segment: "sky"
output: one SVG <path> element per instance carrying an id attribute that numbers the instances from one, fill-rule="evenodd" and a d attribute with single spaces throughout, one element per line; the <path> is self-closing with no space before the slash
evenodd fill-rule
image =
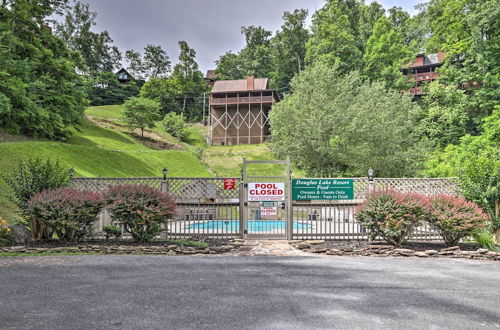
<path id="1" fill-rule="evenodd" d="M 246 0 L 82 0 L 90 4 L 91 10 L 97 12 L 95 32 L 107 30 L 114 40 L 114 44 L 119 47 L 122 52 L 129 49 L 133 49 L 142 53 L 144 47 L 148 44 L 160 45 L 165 49 L 173 64 L 177 62 L 178 52 L 178 40 L 185 40 L 197 53 L 197 60 L 201 70 L 204 74 L 207 69 L 215 69 L 214 61 L 228 50 L 236 52 L 244 46 L 244 39 L 240 32 L 242 26 L 259 25 L 273 32 L 277 31 L 282 23 L 282 15 L 284 11 L 292 11 L 298 8 L 303 8 L 309 11 L 308 23 L 313 12 L 323 6 L 325 0 Z M 422 0 L 378 0 L 384 7 L 401 6 L 410 13 L 414 13 L 414 6 Z"/>

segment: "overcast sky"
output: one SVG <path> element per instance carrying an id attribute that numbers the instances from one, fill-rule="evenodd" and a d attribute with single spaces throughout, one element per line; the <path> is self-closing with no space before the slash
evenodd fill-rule
<path id="1" fill-rule="evenodd" d="M 298 8 L 303 8 L 309 11 L 309 21 L 312 13 L 323 6 L 325 0 L 167 0 L 82 0 L 89 3 L 92 11 L 98 12 L 96 31 L 108 30 L 115 43 L 123 52 L 128 49 L 133 49 L 141 52 L 146 44 L 160 44 L 167 52 L 173 64 L 177 61 L 179 40 L 185 40 L 197 53 L 197 60 L 203 73 L 215 67 L 214 61 L 222 54 L 229 50 L 237 51 L 244 46 L 244 40 L 240 32 L 241 26 L 260 25 L 274 32 L 279 29 L 282 23 L 282 15 L 284 11 L 292 11 Z M 412 13 L 415 5 L 422 1 L 416 0 L 378 0 L 385 7 L 400 6 Z"/>

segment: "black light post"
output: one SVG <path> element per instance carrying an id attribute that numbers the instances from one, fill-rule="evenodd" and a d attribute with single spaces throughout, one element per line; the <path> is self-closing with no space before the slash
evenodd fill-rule
<path id="1" fill-rule="evenodd" d="M 162 173 L 163 171 L 163 180 L 165 181 L 167 178 L 167 172 L 168 172 L 167 168 L 163 168 Z"/>
<path id="2" fill-rule="evenodd" d="M 72 168 L 69 169 L 69 174 L 71 178 L 73 178 L 75 174 L 75 170 Z"/>
<path id="3" fill-rule="evenodd" d="M 374 171 L 371 167 L 368 171 L 368 179 L 369 181 L 373 181 L 374 179 Z"/>

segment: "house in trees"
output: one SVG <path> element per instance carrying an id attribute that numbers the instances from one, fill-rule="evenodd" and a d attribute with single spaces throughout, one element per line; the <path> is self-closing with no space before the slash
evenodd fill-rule
<path id="1" fill-rule="evenodd" d="M 133 80 L 134 80 L 134 78 L 128 71 L 123 68 L 122 68 L 117 72 L 116 71 L 115 75 L 117 79 L 120 83 L 127 83 Z"/>
<path id="2" fill-rule="evenodd" d="M 429 54 L 418 54 L 415 59 L 413 63 L 401 69 L 404 76 L 408 77 L 409 82 L 413 82 L 415 86 L 408 90 L 402 92 L 407 93 L 413 96 L 420 96 L 425 94 L 425 92 L 422 88 L 422 85 L 433 81 L 437 79 L 438 74 L 435 70 L 439 67 L 442 66 L 445 55 L 442 51 L 437 53 Z"/>
<path id="3" fill-rule="evenodd" d="M 268 115 L 273 104 L 280 100 L 275 90 L 269 88 L 267 78 L 255 78 L 251 76 L 246 79 L 236 80 L 216 80 L 210 94 L 209 102 L 210 106 L 210 145 L 255 144 L 267 141 L 270 135 Z"/>

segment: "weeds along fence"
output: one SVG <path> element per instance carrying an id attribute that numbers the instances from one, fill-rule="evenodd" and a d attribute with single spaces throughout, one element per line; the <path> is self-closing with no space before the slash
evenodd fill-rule
<path id="1" fill-rule="evenodd" d="M 243 213 L 251 211 L 244 205 L 244 189 L 240 178 L 168 178 L 164 180 L 160 177 L 143 177 L 141 178 L 74 178 L 71 184 L 72 188 L 96 191 L 103 191 L 114 185 L 148 185 L 168 193 L 175 198 L 178 206 L 175 216 L 165 224 L 163 237 L 175 238 L 201 236 L 225 239 L 235 237 L 244 237 L 245 233 L 242 223 Z M 398 191 L 418 193 L 433 196 L 441 194 L 454 195 L 460 194 L 455 178 L 376 178 L 371 181 L 366 178 L 354 178 L 354 199 L 346 201 L 291 201 L 292 229 L 292 239 L 362 240 L 368 240 L 369 234 L 355 219 L 354 212 L 356 206 L 363 202 L 370 191 L 388 188 Z M 440 238 L 437 232 L 426 223 L 414 231 L 413 240 L 427 240 Z M 103 227 L 112 223 L 109 215 L 105 209 L 100 215 L 96 228 L 98 236 L 102 235 Z M 283 228 L 263 227 L 262 237 L 284 232 Z M 236 181 L 235 189 L 227 189 L 224 182 L 228 179 Z M 277 222 L 287 222 L 281 218 Z M 256 217 L 254 212 L 251 217 Z"/>

